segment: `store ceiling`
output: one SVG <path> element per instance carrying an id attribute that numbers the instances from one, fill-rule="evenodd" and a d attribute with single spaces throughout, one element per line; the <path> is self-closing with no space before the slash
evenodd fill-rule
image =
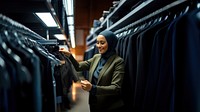
<path id="1" fill-rule="evenodd" d="M 0 14 L 2 14 L 16 21 L 29 28 L 33 31 L 45 38 L 47 38 L 47 30 L 49 34 L 49 39 L 57 39 L 52 35 L 56 33 L 60 33 L 64 30 L 60 31 L 62 30 L 58 28 L 49 28 L 44 25 L 40 20 L 40 19 L 35 16 L 34 12 L 45 12 L 50 10 L 49 8 L 49 4 L 47 4 L 47 1 L 56 2 L 61 1 L 63 0 L 0 0 Z M 75 16 L 77 17 L 75 21 L 76 21 L 76 28 L 86 28 L 88 31 L 91 26 L 96 16 L 100 17 L 103 11 L 101 10 L 105 9 L 109 9 L 108 8 L 111 4 L 113 0 L 76 0 L 75 5 L 78 11 L 76 11 Z M 92 15 L 90 10 L 94 11 Z M 95 9 L 96 5 L 97 7 L 97 9 Z M 66 34 L 69 32 L 65 32 Z M 92 8 L 93 5 L 94 8 Z M 53 5 L 55 4 L 50 4 Z"/>
<path id="2" fill-rule="evenodd" d="M 57 28 L 49 28 L 44 25 L 40 19 L 35 16 L 34 12 L 45 12 L 50 10 L 47 1 L 56 2 L 61 1 L 63 0 L 0 0 L 0 14 L 2 14 L 16 21 L 29 28 L 33 31 L 45 38 L 47 39 L 47 30 L 49 34 L 49 39 L 57 39 L 52 35 L 54 34 L 63 32 L 63 29 Z M 76 28 L 89 30 L 93 23 L 93 19 L 97 19 L 102 15 L 103 9 L 108 10 L 111 5 L 113 0 L 75 0 L 75 8 L 77 9 L 75 13 L 75 20 Z M 67 32 L 65 31 L 65 33 L 69 33 Z M 55 4 L 50 4 L 53 5 Z"/>
<path id="3" fill-rule="evenodd" d="M 46 1 L 48 0 L 0 0 L 0 13 L 18 22 L 32 30 L 40 35 L 45 38 L 47 37 L 47 29 L 49 33 L 50 34 L 49 39 L 55 39 L 55 37 L 51 35 L 55 34 L 53 33 L 61 32 L 61 30 L 57 28 L 49 28 L 44 25 L 35 15 L 34 12 L 45 12 L 49 11 L 49 8 L 47 3 Z"/>

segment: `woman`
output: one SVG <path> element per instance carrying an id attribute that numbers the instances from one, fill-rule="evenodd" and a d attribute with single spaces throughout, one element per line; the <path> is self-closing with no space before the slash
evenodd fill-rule
<path id="1" fill-rule="evenodd" d="M 81 83 L 82 89 L 89 92 L 89 98 L 90 112 L 123 112 L 123 108 L 124 104 L 122 99 L 121 96 L 121 90 L 124 74 L 124 62 L 122 58 L 117 55 L 115 49 L 117 42 L 117 37 L 111 31 L 105 30 L 100 33 L 97 37 L 96 43 L 97 49 L 98 47 L 99 54 L 95 54 L 92 58 L 86 61 L 80 62 L 78 63 L 73 57 L 70 52 L 69 52 L 65 50 L 59 50 L 68 56 L 72 62 L 74 66 L 77 71 L 85 70 L 89 70 L 89 80 L 82 80 Z"/>

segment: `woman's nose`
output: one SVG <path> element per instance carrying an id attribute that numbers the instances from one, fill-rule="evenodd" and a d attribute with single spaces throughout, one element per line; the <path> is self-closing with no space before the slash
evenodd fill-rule
<path id="1" fill-rule="evenodd" d="M 99 48 L 102 46 L 99 44 L 96 45 L 98 49 Z"/>

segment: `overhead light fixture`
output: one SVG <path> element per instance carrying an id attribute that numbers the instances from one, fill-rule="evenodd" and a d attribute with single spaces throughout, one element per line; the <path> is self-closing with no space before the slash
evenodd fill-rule
<path id="1" fill-rule="evenodd" d="M 74 25 L 70 25 L 68 26 L 69 30 L 70 31 L 74 31 Z"/>
<path id="2" fill-rule="evenodd" d="M 69 25 L 73 25 L 74 23 L 74 17 L 70 16 L 71 17 L 67 17 L 68 26 Z"/>
<path id="3" fill-rule="evenodd" d="M 59 40 L 66 40 L 66 37 L 62 34 L 55 34 L 54 36 Z"/>
<path id="4" fill-rule="evenodd" d="M 73 48 L 75 48 L 75 40 L 74 25 L 74 0 L 63 0 L 63 5 L 64 5 L 67 17 L 68 26 L 69 30 L 69 35 L 71 42 L 72 49 Z"/>
<path id="5" fill-rule="evenodd" d="M 70 25 L 68 26 L 69 30 L 69 35 L 71 42 L 72 48 L 75 48 L 75 38 L 74 25 Z"/>
<path id="6" fill-rule="evenodd" d="M 66 11 L 67 15 L 74 15 L 74 4 L 73 6 L 74 3 L 73 2 L 75 1 L 71 0 L 64 0 L 64 2 L 63 0 Z"/>
<path id="7" fill-rule="evenodd" d="M 55 21 L 53 17 L 50 12 L 41 12 L 37 13 L 34 13 L 49 27 L 57 27 L 58 26 Z"/>
<path id="8" fill-rule="evenodd" d="M 69 33 L 71 41 L 72 48 L 75 48 L 75 36 L 74 31 L 69 31 Z"/>

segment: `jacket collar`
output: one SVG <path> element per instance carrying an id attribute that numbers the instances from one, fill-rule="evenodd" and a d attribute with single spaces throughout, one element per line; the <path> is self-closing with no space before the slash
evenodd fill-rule
<path id="1" fill-rule="evenodd" d="M 93 65 L 92 66 L 94 67 L 91 67 L 91 73 L 89 75 L 89 80 L 91 83 L 93 75 L 94 71 L 95 70 L 97 66 L 99 61 L 100 61 L 101 55 L 99 55 L 95 60 Z"/>
<path id="2" fill-rule="evenodd" d="M 99 77 L 97 83 L 98 84 L 101 79 L 101 78 L 105 72 L 109 67 L 112 63 L 116 56 L 117 55 L 112 55 L 107 61 L 104 66 L 100 72 Z"/>
<path id="3" fill-rule="evenodd" d="M 100 72 L 99 77 L 97 83 L 98 84 L 101 79 L 101 78 L 105 72 L 109 67 L 112 63 L 116 56 L 117 55 L 112 55 L 107 61 L 104 66 Z M 96 68 L 98 63 L 100 59 L 100 57 L 98 57 L 94 63 L 94 66 L 93 64 L 94 68 L 93 66 L 91 72 L 89 79 L 89 81 L 92 81 L 93 73 L 95 69 Z"/>

